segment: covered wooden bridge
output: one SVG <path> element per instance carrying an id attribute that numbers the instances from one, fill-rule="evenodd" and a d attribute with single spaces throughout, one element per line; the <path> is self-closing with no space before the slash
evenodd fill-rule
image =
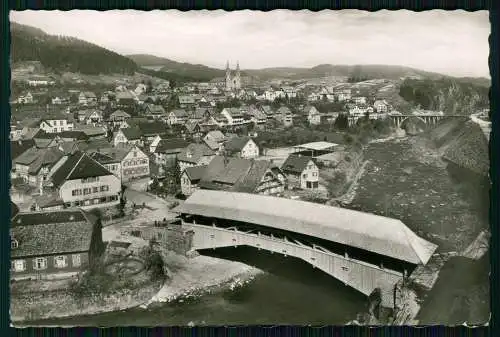
<path id="1" fill-rule="evenodd" d="M 436 245 L 419 237 L 399 220 L 346 209 L 307 202 L 268 196 L 220 191 L 198 190 L 174 210 L 181 215 L 182 225 L 194 231 L 192 246 L 194 250 L 245 245 L 301 259 L 368 296 L 377 289 L 381 292 L 382 306 L 393 307 L 394 290 L 397 283 L 405 277 L 410 275 L 417 265 L 426 264 L 436 249 Z"/>

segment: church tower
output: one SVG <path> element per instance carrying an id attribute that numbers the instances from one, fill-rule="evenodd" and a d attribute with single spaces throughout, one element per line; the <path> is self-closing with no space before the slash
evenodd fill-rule
<path id="1" fill-rule="evenodd" d="M 227 61 L 226 66 L 226 70 L 225 85 L 227 91 L 232 90 L 232 85 L 231 72 L 229 66 L 229 61 Z"/>
<path id="2" fill-rule="evenodd" d="M 234 83 L 234 89 L 238 89 L 237 90 L 241 89 L 241 77 L 240 72 L 239 61 L 237 61 L 236 73 L 235 77 L 233 81 Z"/>

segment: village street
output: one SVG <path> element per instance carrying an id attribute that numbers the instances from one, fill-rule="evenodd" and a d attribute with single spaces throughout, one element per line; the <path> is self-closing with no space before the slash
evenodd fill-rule
<path id="1" fill-rule="evenodd" d="M 142 187 L 146 180 L 140 180 L 130 183 L 123 194 L 127 201 L 126 210 L 128 215 L 124 218 L 104 224 L 103 231 L 103 241 L 110 241 L 120 239 L 123 231 L 135 228 L 150 226 L 155 221 L 169 220 L 174 218 L 176 214 L 170 211 L 169 207 L 175 199 L 170 200 L 166 200 L 145 191 Z M 133 203 L 139 207 L 132 211 Z M 130 238 L 127 235 L 127 240 Z"/>

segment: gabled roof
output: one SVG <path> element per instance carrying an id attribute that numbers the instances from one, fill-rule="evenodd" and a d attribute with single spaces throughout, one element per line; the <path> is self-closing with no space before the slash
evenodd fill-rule
<path id="1" fill-rule="evenodd" d="M 191 181 L 199 181 L 202 177 L 205 171 L 207 166 L 205 165 L 201 166 L 199 166 L 187 167 L 184 171 Z"/>
<path id="2" fill-rule="evenodd" d="M 219 143 L 215 142 L 210 139 L 203 139 L 203 142 L 211 149 L 215 151 L 220 149 L 220 147 Z"/>
<path id="3" fill-rule="evenodd" d="M 276 114 L 281 114 L 285 115 L 292 114 L 290 109 L 289 108 L 285 106 L 281 106 L 276 112 Z"/>
<path id="4" fill-rule="evenodd" d="M 52 175 L 51 179 L 55 187 L 61 186 L 65 181 L 92 177 L 112 175 L 106 168 L 90 157 L 87 154 L 77 151 L 72 154 L 67 156 L 65 161 Z"/>
<path id="5" fill-rule="evenodd" d="M 126 128 L 120 129 L 120 130 L 127 139 L 128 140 L 134 140 L 141 139 L 142 135 L 142 133 L 140 129 L 136 127 L 128 127 L 130 128 Z"/>
<path id="6" fill-rule="evenodd" d="M 64 210 L 26 213 L 18 213 L 12 220 L 11 235 L 18 243 L 18 247 L 11 250 L 11 257 L 16 258 L 60 254 L 89 251 L 96 220 L 95 216 L 78 209 L 73 209 L 69 210 Z"/>
<path id="7" fill-rule="evenodd" d="M 122 110 L 117 110 L 110 114 L 109 118 L 130 118 L 131 116 L 131 115 L 127 113 Z"/>
<path id="8" fill-rule="evenodd" d="M 247 136 L 240 137 L 236 136 L 238 137 L 233 137 L 228 140 L 224 145 L 224 149 L 230 152 L 237 152 L 241 151 L 248 142 L 252 140 L 251 138 Z"/>
<path id="9" fill-rule="evenodd" d="M 287 158 L 283 164 L 282 163 L 281 169 L 286 172 L 301 173 L 302 173 L 312 159 L 311 157 L 305 156 L 300 156 L 291 154 Z"/>
<path id="10" fill-rule="evenodd" d="M 83 131 L 75 130 L 71 130 L 73 131 L 63 131 L 59 133 L 57 133 L 58 136 L 62 138 L 69 138 L 77 140 L 88 140 L 89 138 L 89 136 Z"/>
<path id="11" fill-rule="evenodd" d="M 120 163 L 122 161 L 121 160 L 115 157 L 114 157 L 110 154 L 108 154 L 100 152 L 93 152 L 89 154 L 90 157 L 98 162 L 103 165 L 108 164 L 116 163 Z"/>
<path id="12" fill-rule="evenodd" d="M 214 157 L 205 170 L 199 184 L 200 187 L 206 189 L 237 191 L 250 193 L 254 193 L 259 184 L 263 179 L 266 172 L 275 166 L 270 161 L 264 160 L 257 160 L 238 158 L 225 158 L 221 156 Z"/>
<path id="13" fill-rule="evenodd" d="M 41 121 L 41 118 L 27 118 L 21 121 L 20 122 L 20 123 L 23 127 L 32 128 L 38 127 Z"/>
<path id="14" fill-rule="evenodd" d="M 10 141 L 11 149 L 11 157 L 13 160 L 29 149 L 35 147 L 35 143 L 32 139 L 30 139 L 26 140 Z"/>
<path id="15" fill-rule="evenodd" d="M 137 149 L 137 151 L 143 152 L 138 147 L 134 145 L 129 145 L 122 144 L 113 147 L 111 146 L 98 149 L 98 151 L 101 155 L 105 155 L 109 158 L 110 162 L 115 162 L 119 161 L 121 162 L 133 149 Z M 98 161 L 102 164 L 102 162 L 96 159 Z"/>
<path id="16" fill-rule="evenodd" d="M 201 144 L 191 143 L 186 148 L 181 151 L 177 157 L 178 161 L 182 161 L 197 164 L 202 157 L 215 155 L 214 151 L 207 146 L 206 144 L 202 143 Z"/>
<path id="17" fill-rule="evenodd" d="M 137 126 L 140 130 L 142 134 L 142 135 L 146 136 L 159 135 L 165 134 L 168 132 L 167 129 L 167 125 L 161 122 L 155 121 L 156 122 L 141 123 L 137 124 Z"/>
<path id="18" fill-rule="evenodd" d="M 195 102 L 195 101 L 194 97 L 190 96 L 179 96 L 178 99 L 180 104 L 194 104 Z"/>
<path id="19" fill-rule="evenodd" d="M 38 155 L 34 162 L 29 166 L 28 173 L 33 174 L 37 174 L 43 166 L 51 166 L 55 164 L 59 160 L 63 157 L 64 153 L 55 147 L 51 148 L 43 149 L 39 151 Z"/>
<path id="20" fill-rule="evenodd" d="M 251 161 L 246 159 L 238 158 L 225 158 L 221 156 L 216 156 L 210 162 L 201 180 L 199 185 L 201 188 L 214 189 L 231 189 L 234 185 L 242 176 L 247 174 L 251 167 Z"/>
<path id="21" fill-rule="evenodd" d="M 197 107 L 192 114 L 190 118 L 195 119 L 203 119 L 207 113 L 210 115 L 210 110 L 206 108 L 202 107 Z"/>
<path id="22" fill-rule="evenodd" d="M 179 138 L 172 138 L 170 139 L 161 139 L 158 144 L 155 150 L 155 153 L 178 153 L 180 152 L 189 145 L 189 142 L 183 139 Z"/>
<path id="23" fill-rule="evenodd" d="M 146 111 L 148 111 L 152 114 L 165 114 L 165 110 L 162 105 L 148 104 L 146 106 Z"/>
<path id="24" fill-rule="evenodd" d="M 226 140 L 226 136 L 219 130 L 212 130 L 214 131 L 209 131 L 204 138 L 208 139 L 209 138 L 217 142 L 222 142 Z"/>
<path id="25" fill-rule="evenodd" d="M 183 109 L 175 109 L 171 111 L 170 114 L 172 114 L 176 117 L 179 118 L 183 118 L 188 117 L 188 116 L 187 112 Z"/>
<path id="26" fill-rule="evenodd" d="M 224 107 L 223 112 L 224 110 L 229 113 L 230 116 L 234 118 L 235 117 L 242 117 L 243 115 L 242 109 L 240 108 L 230 107 L 232 108 L 225 108 Z"/>
<path id="27" fill-rule="evenodd" d="M 11 218 L 12 218 L 19 213 L 19 208 L 16 204 L 11 201 L 10 203 L 11 207 Z"/>
<path id="28" fill-rule="evenodd" d="M 399 220 L 342 208 L 283 198 L 243 193 L 220 191 L 209 191 L 201 189 L 196 191 L 183 203 L 173 211 L 178 212 L 245 222 L 256 223 L 262 226 L 290 231 L 321 238 L 374 253 L 415 264 L 426 264 L 436 249 L 436 245 L 419 237 Z"/>
<path id="29" fill-rule="evenodd" d="M 200 126 L 198 121 L 193 121 L 192 119 L 191 121 L 187 121 L 185 125 L 184 125 L 187 131 L 187 132 L 191 133 L 195 131 L 197 127 L 201 132 L 202 128 L 201 126 Z"/>
<path id="30" fill-rule="evenodd" d="M 232 190 L 234 191 L 250 193 L 254 193 L 259 184 L 263 179 L 266 172 L 273 166 L 271 162 L 266 160 L 251 160 L 251 167 L 247 174 L 242 177 L 235 185 Z"/>

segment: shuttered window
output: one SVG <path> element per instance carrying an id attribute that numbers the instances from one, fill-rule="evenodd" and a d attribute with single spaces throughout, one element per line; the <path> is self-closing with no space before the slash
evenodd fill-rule
<path id="1" fill-rule="evenodd" d="M 47 259 L 45 258 L 37 258 L 33 259 L 33 268 L 36 270 L 43 270 L 47 268 Z"/>

